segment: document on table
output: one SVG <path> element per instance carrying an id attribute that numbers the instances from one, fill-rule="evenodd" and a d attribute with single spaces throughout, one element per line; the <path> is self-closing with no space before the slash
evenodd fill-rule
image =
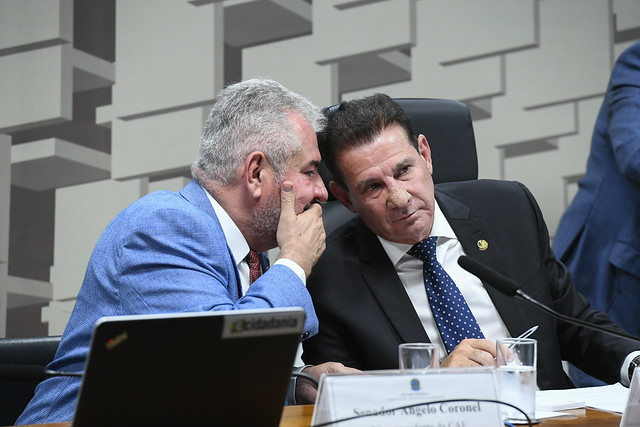
<path id="1" fill-rule="evenodd" d="M 559 411 L 584 407 L 590 407 L 602 410 L 624 413 L 629 393 L 629 389 L 618 383 L 617 384 L 595 387 L 590 387 L 562 390 L 545 390 L 536 392 L 536 409 L 543 411 Z"/>

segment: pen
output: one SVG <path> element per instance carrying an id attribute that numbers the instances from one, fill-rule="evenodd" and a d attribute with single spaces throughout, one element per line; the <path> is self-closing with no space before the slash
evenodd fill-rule
<path id="1" fill-rule="evenodd" d="M 528 337 L 536 331 L 538 327 L 538 325 L 536 325 L 527 330 L 516 338 L 514 342 L 508 347 L 510 348 L 514 346 L 517 342 L 524 339 Z"/>

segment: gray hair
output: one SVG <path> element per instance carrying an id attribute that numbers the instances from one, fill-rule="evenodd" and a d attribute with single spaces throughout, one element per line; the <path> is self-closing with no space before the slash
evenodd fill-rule
<path id="1" fill-rule="evenodd" d="M 227 86 L 218 95 L 206 121 L 202 135 L 198 154 L 191 167 L 192 174 L 202 185 L 207 181 L 213 181 L 223 185 L 231 184 L 239 167 L 253 150 L 263 152 L 273 168 L 276 179 L 282 179 L 286 173 L 291 157 L 300 150 L 302 146 L 289 121 L 291 113 L 296 113 L 307 119 L 317 134 L 323 130 L 326 120 L 320 109 L 305 98 L 272 80 L 264 79 L 251 79 Z"/>

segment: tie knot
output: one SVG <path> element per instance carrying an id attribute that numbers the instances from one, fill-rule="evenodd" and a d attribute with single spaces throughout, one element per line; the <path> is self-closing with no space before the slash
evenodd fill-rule
<path id="1" fill-rule="evenodd" d="M 424 262 L 433 260 L 436 254 L 435 247 L 436 249 L 437 236 L 431 236 L 415 244 L 406 254 L 416 257 L 420 259 Z"/>

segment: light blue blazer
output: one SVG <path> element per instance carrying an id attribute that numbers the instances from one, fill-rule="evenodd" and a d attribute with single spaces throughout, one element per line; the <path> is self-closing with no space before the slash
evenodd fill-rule
<path id="1" fill-rule="evenodd" d="M 83 371 L 94 323 L 102 316 L 286 307 L 302 307 L 306 315 L 303 338 L 318 332 L 318 322 L 310 296 L 304 284 L 290 268 L 277 264 L 268 269 L 249 289 L 245 295 L 240 298 L 240 283 L 238 270 L 214 210 L 201 186 L 196 181 L 192 181 L 179 192 L 154 192 L 133 203 L 112 220 L 99 239 L 89 261 L 86 274 L 54 361 L 48 365 L 48 369 L 72 372 Z M 45 380 L 38 386 L 34 397 L 18 420 L 20 424 L 71 421 L 81 380 L 71 377 L 57 377 Z"/>

